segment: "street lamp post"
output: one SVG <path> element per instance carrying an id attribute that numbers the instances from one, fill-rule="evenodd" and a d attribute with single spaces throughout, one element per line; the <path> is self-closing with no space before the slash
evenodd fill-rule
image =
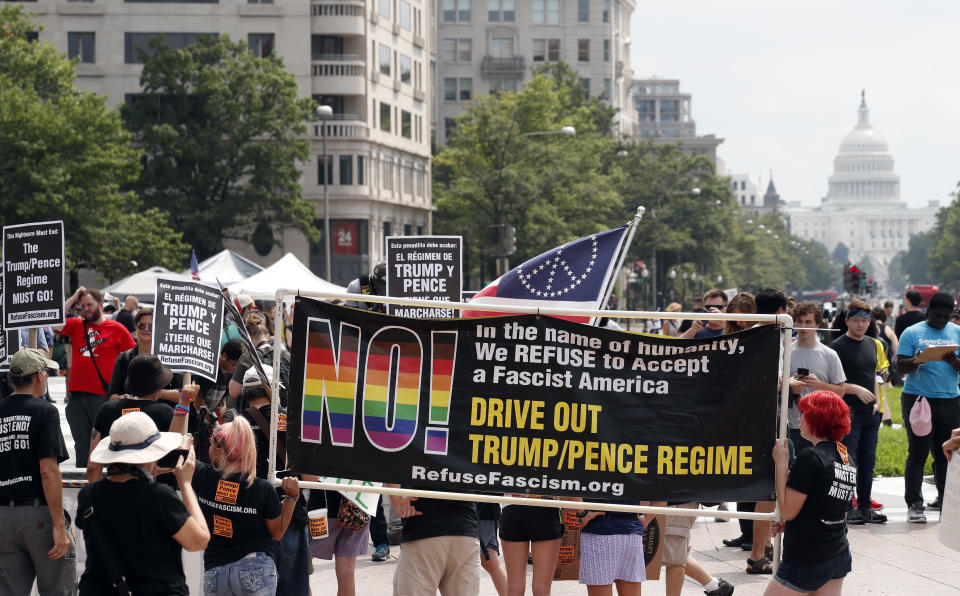
<path id="1" fill-rule="evenodd" d="M 330 170 L 328 166 L 328 162 L 326 142 L 326 123 L 333 115 L 333 111 L 332 107 L 325 105 L 320 105 L 315 108 L 315 116 L 321 122 L 322 150 L 323 185 L 324 220 L 324 233 L 325 277 L 327 281 L 332 283 L 332 240 L 330 236 L 330 225 L 328 191 L 328 181 Z"/>

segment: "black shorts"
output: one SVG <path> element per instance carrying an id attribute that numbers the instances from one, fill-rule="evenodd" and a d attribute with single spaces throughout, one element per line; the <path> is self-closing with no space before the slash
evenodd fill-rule
<path id="1" fill-rule="evenodd" d="M 510 505 L 503 508 L 500 521 L 499 536 L 501 540 L 517 542 L 529 542 L 546 541 L 558 539 L 563 535 L 563 526 L 559 508 Z"/>
<path id="2" fill-rule="evenodd" d="M 815 563 L 800 564 L 781 561 L 774 579 L 781 584 L 794 591 L 802 593 L 811 593 L 818 590 L 831 580 L 845 577 L 852 569 L 852 558 L 848 549 L 826 561 Z"/>

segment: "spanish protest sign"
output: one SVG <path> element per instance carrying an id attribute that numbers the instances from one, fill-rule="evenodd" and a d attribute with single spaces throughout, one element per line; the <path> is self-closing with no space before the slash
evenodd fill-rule
<path id="1" fill-rule="evenodd" d="M 386 238 L 387 296 L 453 302 L 460 302 L 462 286 L 462 236 L 392 236 Z M 437 308 L 421 306 L 388 305 L 388 312 L 393 315 L 415 318 L 451 318 L 457 316 L 458 310 L 450 308 Z"/>
<path id="2" fill-rule="evenodd" d="M 162 363 L 173 371 L 198 374 L 213 381 L 217 378 L 223 310 L 223 301 L 219 291 L 201 282 L 187 281 L 157 277 L 152 351 Z"/>
<path id="3" fill-rule="evenodd" d="M 50 221 L 7 226 L 3 227 L 3 242 L 4 282 L 3 286 L 4 306 L 3 327 L 7 329 L 32 328 L 50 325 L 62 326 L 64 322 L 64 234 L 62 221 Z"/>
<path id="4" fill-rule="evenodd" d="M 570 496 L 604 499 L 695 501 L 769 501 L 775 487 L 771 451 L 775 434 L 779 329 L 768 325 L 719 338 L 691 340 L 641 335 L 585 326 L 554 318 L 531 315 L 460 320 L 430 320 L 387 317 L 297 297 L 290 381 L 288 453 L 297 472 L 397 483 L 422 488 Z"/>

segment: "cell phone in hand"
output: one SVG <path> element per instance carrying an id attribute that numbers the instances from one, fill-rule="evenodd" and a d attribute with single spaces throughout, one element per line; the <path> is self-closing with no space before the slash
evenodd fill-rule
<path id="1" fill-rule="evenodd" d="M 799 377 L 804 377 L 809 375 L 810 374 L 809 369 L 805 368 L 798 368 L 797 371 L 796 376 Z"/>
<path id="2" fill-rule="evenodd" d="M 189 453 L 187 449 L 178 448 L 168 453 L 158 460 L 157 465 L 160 468 L 175 468 L 181 455 L 185 460 Z"/>

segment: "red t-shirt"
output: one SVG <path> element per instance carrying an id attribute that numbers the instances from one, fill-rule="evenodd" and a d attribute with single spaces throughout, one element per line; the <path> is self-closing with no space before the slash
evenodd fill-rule
<path id="1" fill-rule="evenodd" d="M 71 338 L 72 356 L 68 390 L 104 395 L 106 394 L 88 351 L 87 342 L 84 338 L 84 320 L 79 317 L 67 318 L 61 333 Z M 122 352 L 133 348 L 137 344 L 123 325 L 111 319 L 106 319 L 100 324 L 88 324 L 86 328 L 96 361 L 96 365 L 107 384 L 109 384 L 116 358 Z"/>

